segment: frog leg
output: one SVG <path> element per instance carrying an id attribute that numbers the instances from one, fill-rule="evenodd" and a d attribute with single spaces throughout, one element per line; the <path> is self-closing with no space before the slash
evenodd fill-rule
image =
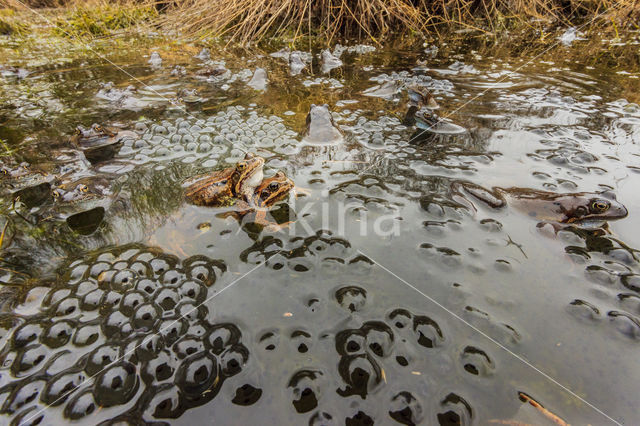
<path id="1" fill-rule="evenodd" d="M 257 210 L 255 216 L 254 223 L 263 226 L 263 228 L 272 232 L 276 232 L 287 228 L 291 224 L 295 221 L 288 221 L 281 224 L 275 223 L 277 222 L 270 221 L 266 218 L 267 210 Z"/>

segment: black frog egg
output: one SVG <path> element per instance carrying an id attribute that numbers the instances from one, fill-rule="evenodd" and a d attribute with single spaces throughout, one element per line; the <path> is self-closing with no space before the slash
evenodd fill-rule
<path id="1" fill-rule="evenodd" d="M 421 405 L 415 397 L 410 392 L 402 391 L 394 396 L 391 401 L 389 412 L 390 417 L 401 424 L 410 425 L 415 425 L 420 424 L 423 418 L 423 410 Z"/>
<path id="2" fill-rule="evenodd" d="M 124 295 L 120 302 L 119 308 L 120 312 L 127 316 L 131 316 L 137 307 L 145 303 L 147 299 L 143 293 L 139 291 L 132 291 Z"/>
<path id="3" fill-rule="evenodd" d="M 116 310 L 110 314 L 103 320 L 102 325 L 102 329 L 104 334 L 107 338 L 114 339 L 123 338 L 133 331 L 131 322 L 128 317 L 121 312 Z"/>
<path id="4" fill-rule="evenodd" d="M 167 270 L 161 276 L 159 281 L 165 286 L 178 286 L 182 278 L 182 274 L 176 270 Z"/>
<path id="5" fill-rule="evenodd" d="M 107 262 L 97 262 L 90 266 L 89 272 L 89 276 L 92 278 L 97 279 L 102 273 L 107 271 L 111 268 L 111 264 Z"/>
<path id="6" fill-rule="evenodd" d="M 216 359 L 212 356 L 206 353 L 202 352 L 193 355 L 183 360 L 176 374 L 176 383 L 187 396 L 200 397 L 206 391 L 210 389 L 219 383 L 219 368 Z"/>
<path id="7" fill-rule="evenodd" d="M 196 305 L 191 302 L 181 302 L 176 306 L 175 311 L 177 316 L 186 320 L 190 322 L 202 321 L 207 317 L 208 313 L 208 309 L 204 306 L 200 305 Z"/>
<path id="8" fill-rule="evenodd" d="M 71 317 L 76 316 L 79 312 L 79 302 L 77 298 L 73 297 L 69 297 L 64 299 L 58 303 L 53 312 L 55 316 L 60 318 L 63 317 Z"/>
<path id="9" fill-rule="evenodd" d="M 152 273 L 152 269 L 150 265 L 146 262 L 140 260 L 136 260 L 136 261 L 131 262 L 128 267 L 128 269 L 135 272 L 138 276 L 142 277 L 146 277 L 151 275 Z"/>
<path id="10" fill-rule="evenodd" d="M 75 293 L 78 296 L 83 296 L 88 293 L 98 288 L 98 286 L 95 280 L 87 279 L 89 280 L 84 280 L 78 283 L 76 288 Z"/>
<path id="11" fill-rule="evenodd" d="M 98 376 L 95 381 L 94 392 L 94 396 L 97 403 L 103 407 L 108 407 L 127 403 L 137 392 L 139 385 L 139 380 L 136 368 L 133 364 L 126 362 L 120 362 L 109 367 Z"/>
<path id="12" fill-rule="evenodd" d="M 73 334 L 76 327 L 75 322 L 64 320 L 51 324 L 45 331 L 41 337 L 41 342 L 51 348 L 57 348 L 66 344 L 70 339 Z"/>
<path id="13" fill-rule="evenodd" d="M 44 365 L 44 361 L 49 357 L 50 351 L 45 347 L 39 344 L 35 344 L 23 348 L 18 354 L 11 366 L 12 372 L 15 376 L 20 377 L 25 375 L 22 373 L 31 372 L 32 374 L 34 368 L 38 368 Z"/>
<path id="14" fill-rule="evenodd" d="M 202 340 L 193 338 L 186 337 L 181 339 L 174 344 L 172 348 L 174 353 L 179 359 L 183 359 L 189 356 L 199 352 L 203 352 L 205 348 L 204 344 Z"/>
<path id="15" fill-rule="evenodd" d="M 3 409 L 3 413 L 14 413 L 16 412 L 26 405 L 36 401 L 46 384 L 46 380 L 32 380 L 20 386 L 15 388 L 6 399 Z"/>
<path id="16" fill-rule="evenodd" d="M 147 330 L 151 330 L 155 324 L 161 317 L 161 311 L 156 304 L 147 303 L 146 304 L 140 305 L 135 311 L 132 319 L 133 327 L 138 330 L 142 329 Z"/>
<path id="17" fill-rule="evenodd" d="M 239 329 L 234 324 L 218 324 L 211 329 L 208 335 L 204 340 L 208 345 L 208 347 L 214 354 L 219 355 L 230 345 L 237 343 L 241 334 Z"/>
<path id="18" fill-rule="evenodd" d="M 161 307 L 164 311 L 168 311 L 173 310 L 180 300 L 180 296 L 176 290 L 172 288 L 164 288 L 158 292 L 154 299 L 154 303 Z"/>
<path id="19" fill-rule="evenodd" d="M 171 355 L 164 351 L 160 352 L 154 357 L 143 363 L 141 370 L 141 376 L 144 382 L 148 384 L 157 384 L 172 378 L 176 370 L 178 361 L 175 356 Z"/>
<path id="20" fill-rule="evenodd" d="M 361 311 L 364 307 L 367 301 L 367 292 L 363 288 L 356 286 L 346 286 L 339 289 L 335 292 L 335 297 L 338 303 L 345 309 L 351 312 Z"/>
<path id="21" fill-rule="evenodd" d="M 341 358 L 339 362 L 338 369 L 339 373 L 346 385 L 344 389 L 338 389 L 338 394 L 344 397 L 358 395 L 364 398 L 379 384 L 382 382 L 382 375 L 381 370 L 378 364 L 365 354 L 358 355 L 346 355 Z"/>
<path id="22" fill-rule="evenodd" d="M 73 391 L 81 385 L 82 385 L 86 378 L 82 372 L 75 372 L 64 372 L 53 377 L 47 380 L 47 384 L 41 394 L 41 401 L 49 405 L 56 406 L 65 402 L 71 393 Z"/>
<path id="23" fill-rule="evenodd" d="M 311 347 L 312 343 L 311 335 L 307 332 L 303 330 L 295 330 L 291 335 L 291 340 L 294 346 L 299 353 L 304 353 L 308 352 Z"/>
<path id="24" fill-rule="evenodd" d="M 247 361 L 249 356 L 248 350 L 242 345 L 236 344 L 231 347 L 222 353 L 220 357 L 220 365 L 222 374 L 226 377 L 230 377 L 240 372 Z"/>
<path id="25" fill-rule="evenodd" d="M 121 293 L 114 291 L 107 291 L 103 296 L 100 307 L 100 314 L 106 315 L 118 308 L 123 296 Z"/>
<path id="26" fill-rule="evenodd" d="M 303 369 L 295 373 L 289 381 L 288 386 L 291 390 L 293 398 L 292 404 L 298 413 L 306 413 L 316 408 L 321 395 L 320 380 L 324 374 L 318 370 Z"/>
<path id="27" fill-rule="evenodd" d="M 157 257 L 150 260 L 149 263 L 152 269 L 157 276 L 159 276 L 170 270 L 176 262 L 174 259 L 167 257 Z M 178 274 L 177 271 L 173 271 L 172 274 Z M 174 276 L 170 274 L 170 277 Z M 161 282 L 165 282 L 162 279 Z M 171 280 L 171 278 L 168 279 Z"/>
<path id="28" fill-rule="evenodd" d="M 155 280 L 149 279 L 140 279 L 136 284 L 135 288 L 142 293 L 151 296 L 161 287 Z"/>
<path id="29" fill-rule="evenodd" d="M 97 309 L 101 306 L 101 302 L 105 294 L 103 290 L 99 289 L 95 289 L 82 297 L 80 304 L 81 309 L 84 311 L 91 311 Z"/>
<path id="30" fill-rule="evenodd" d="M 157 327 L 157 331 L 163 338 L 167 346 L 170 346 L 182 336 L 185 334 L 188 327 L 188 323 L 185 319 L 178 317 L 178 319 L 166 319 L 159 323 Z"/>
<path id="31" fill-rule="evenodd" d="M 335 426 L 339 424 L 333 416 L 326 412 L 318 411 L 312 415 L 309 421 L 309 426 Z"/>
<path id="32" fill-rule="evenodd" d="M 370 353 L 373 353 L 379 357 L 385 357 L 389 355 L 392 349 L 393 341 L 393 335 L 389 329 L 383 323 L 374 327 L 368 327 L 366 334 L 366 340 L 367 348 Z"/>
<path id="33" fill-rule="evenodd" d="M 84 278 L 85 275 L 89 268 L 89 265 L 82 263 L 75 263 L 71 265 L 68 277 L 68 281 L 72 284 L 79 281 Z"/>
<path id="34" fill-rule="evenodd" d="M 179 285 L 178 290 L 181 300 L 191 301 L 197 304 L 202 302 L 205 300 L 207 293 L 206 288 L 201 284 L 195 281 L 191 280 L 186 280 Z"/>
<path id="35" fill-rule="evenodd" d="M 84 391 L 74 394 L 69 402 L 64 409 L 64 415 L 69 419 L 74 420 L 78 420 L 91 414 L 98 408 L 91 390 L 88 389 Z"/>
<path id="36" fill-rule="evenodd" d="M 12 338 L 13 348 L 17 349 L 25 346 L 32 342 L 37 340 L 41 336 L 45 329 L 46 323 L 26 323 L 16 329 L 13 334 Z"/>
<path id="37" fill-rule="evenodd" d="M 116 272 L 111 279 L 111 288 L 116 291 L 127 291 L 135 285 L 137 276 L 136 272 L 128 269 L 124 269 Z"/>
<path id="38" fill-rule="evenodd" d="M 93 344 L 99 338 L 100 334 L 100 326 L 97 324 L 88 324 L 78 328 L 75 332 L 72 341 L 74 345 L 79 346 L 85 346 Z"/>
<path id="39" fill-rule="evenodd" d="M 155 419 L 174 419 L 180 416 L 186 409 L 185 405 L 182 403 L 179 388 L 172 384 L 166 384 L 156 389 L 152 397 L 146 405 L 143 414 L 143 419 L 150 422 Z"/>
<path id="40" fill-rule="evenodd" d="M 440 345 L 444 338 L 442 331 L 437 322 L 426 316 L 416 316 L 413 321 L 413 329 L 417 336 L 418 344 L 427 348 L 432 348 Z"/>
<path id="41" fill-rule="evenodd" d="M 108 365 L 114 362 L 119 358 L 120 350 L 118 346 L 111 344 L 105 344 L 95 349 L 88 355 L 84 369 L 89 376 L 95 375 Z"/>

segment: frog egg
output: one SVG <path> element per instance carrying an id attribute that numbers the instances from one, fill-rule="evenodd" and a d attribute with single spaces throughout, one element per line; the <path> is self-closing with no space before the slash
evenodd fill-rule
<path id="1" fill-rule="evenodd" d="M 198 142 L 203 143 L 208 143 L 212 142 L 211 136 L 205 134 L 198 136 Z"/>
<path id="2" fill-rule="evenodd" d="M 78 296 L 82 296 L 98 288 L 98 286 L 94 280 L 85 280 L 78 283 L 75 293 Z"/>
<path id="3" fill-rule="evenodd" d="M 142 279 L 136 283 L 136 290 L 139 290 L 140 292 L 149 296 L 153 296 L 158 289 L 160 288 L 160 284 L 156 281 L 151 279 Z"/>
<path id="4" fill-rule="evenodd" d="M 186 120 L 182 119 L 178 119 L 177 121 L 176 119 L 176 125 L 178 128 L 179 129 L 187 129 L 190 127 L 190 123 Z"/>
<path id="5" fill-rule="evenodd" d="M 69 373 L 64 373 L 50 378 L 41 393 L 40 400 L 46 404 L 51 405 L 59 405 L 65 402 L 69 395 L 69 390 L 77 388 L 84 382 L 86 378 L 84 374 L 80 372 L 73 372 Z"/>
<path id="6" fill-rule="evenodd" d="M 187 134 L 182 137 L 182 143 L 187 144 L 195 141 L 195 139 L 191 134 Z"/>
<path id="7" fill-rule="evenodd" d="M 220 355 L 220 361 L 221 373 L 226 377 L 234 376 L 240 372 L 248 359 L 249 354 L 246 348 L 241 345 L 234 345 Z"/>
<path id="8" fill-rule="evenodd" d="M 252 144 L 252 140 L 251 138 L 246 136 L 242 136 L 241 138 L 240 136 L 239 142 L 246 145 L 250 145 Z"/>
<path id="9" fill-rule="evenodd" d="M 129 318 L 122 313 L 118 311 L 114 311 L 103 321 L 102 325 L 102 329 L 104 334 L 107 338 L 114 339 L 119 339 L 123 338 L 129 334 L 133 331 Z"/>
<path id="10" fill-rule="evenodd" d="M 202 128 L 201 133 L 208 133 L 206 134 L 214 133 L 215 131 L 215 129 L 213 127 L 209 126 L 204 126 L 206 127 Z"/>
<path id="11" fill-rule="evenodd" d="M 145 123 L 141 122 L 137 122 L 134 126 L 134 130 L 139 133 L 143 133 L 147 131 L 148 129 L 147 125 Z"/>
<path id="12" fill-rule="evenodd" d="M 164 288 L 158 293 L 154 299 L 154 303 L 161 307 L 164 311 L 172 311 L 179 302 L 181 298 L 177 291 L 173 289 L 169 288 Z"/>
<path id="13" fill-rule="evenodd" d="M 255 132 L 255 136 L 259 138 L 267 137 L 266 136 L 266 132 L 264 130 L 260 129 Z"/>
<path id="14" fill-rule="evenodd" d="M 155 356 L 144 363 L 141 369 L 141 376 L 142 380 L 149 384 L 155 383 L 159 383 L 172 378 L 177 367 L 177 359 L 164 351 L 154 354 Z"/>
<path id="15" fill-rule="evenodd" d="M 36 345 L 31 345 L 25 348 L 18 355 L 11 365 L 12 373 L 18 377 L 24 377 L 26 373 L 38 366 L 44 365 L 43 363 L 47 359 L 51 352 L 48 348 L 42 345 Z"/>
<path id="16" fill-rule="evenodd" d="M 135 311 L 133 315 L 132 322 L 134 327 L 138 330 L 142 329 L 148 331 L 152 329 L 156 322 L 161 316 L 161 310 L 157 305 L 149 303 L 145 303 L 147 304 L 140 305 Z"/>
<path id="17" fill-rule="evenodd" d="M 135 151 L 129 146 L 124 146 L 119 150 L 118 154 L 121 156 L 126 156 L 130 155 Z"/>
<path id="18" fill-rule="evenodd" d="M 180 416 L 185 410 L 185 404 L 181 402 L 180 392 L 175 385 L 167 385 L 166 387 L 162 387 L 153 394 L 153 396 L 145 407 L 143 414 L 144 420 L 152 423 L 154 419 L 174 419 Z"/>
<path id="19" fill-rule="evenodd" d="M 137 392 L 139 385 L 139 377 L 133 364 L 126 362 L 121 362 L 116 365 L 110 367 L 97 378 L 93 393 L 98 404 L 103 407 L 108 407 L 127 403 Z"/>
<path id="20" fill-rule="evenodd" d="M 175 144 L 176 144 L 180 143 L 182 139 L 182 135 L 180 134 L 174 134 L 170 136 L 170 141 Z"/>
<path id="21" fill-rule="evenodd" d="M 205 348 L 204 344 L 202 340 L 188 337 L 184 337 L 174 344 L 172 348 L 172 352 L 180 359 L 183 359 L 187 357 L 196 353 L 204 352 Z"/>
<path id="22" fill-rule="evenodd" d="M 238 127 L 233 130 L 233 133 L 239 137 L 241 137 L 245 135 L 245 134 L 244 130 Z"/>
<path id="23" fill-rule="evenodd" d="M 190 133 L 188 128 L 180 128 L 177 130 L 177 134 L 182 136 L 187 135 Z"/>
<path id="24" fill-rule="evenodd" d="M 170 132 L 168 130 L 165 126 L 159 125 L 153 125 L 151 129 L 154 134 L 157 135 L 166 135 Z"/>
<path id="25" fill-rule="evenodd" d="M 59 321 L 53 324 L 45 331 L 41 337 L 41 342 L 48 346 L 50 348 L 57 348 L 63 346 L 69 342 L 76 326 L 73 322 L 66 320 L 68 321 Z"/>
<path id="26" fill-rule="evenodd" d="M 82 311 L 91 311 L 99 308 L 103 297 L 105 293 L 102 289 L 97 289 L 91 292 L 90 292 L 83 297 L 80 304 Z"/>
<path id="27" fill-rule="evenodd" d="M 214 137 L 213 142 L 217 144 L 221 144 L 225 142 L 226 140 L 226 138 L 221 135 L 218 135 Z"/>
<path id="28" fill-rule="evenodd" d="M 87 346 L 92 344 L 96 342 L 100 335 L 100 327 L 96 324 L 90 324 L 81 327 L 76 330 L 73 337 L 72 341 L 75 346 Z"/>
<path id="29" fill-rule="evenodd" d="M 215 358 L 207 353 L 199 353 L 186 358 L 180 365 L 176 374 L 176 383 L 180 388 L 182 392 L 189 396 L 200 396 L 206 391 L 212 388 L 213 384 L 219 381 L 219 368 Z"/>
<path id="30" fill-rule="evenodd" d="M 184 146 L 180 145 L 175 145 L 171 148 L 175 154 L 176 153 L 184 152 Z"/>
<path id="31" fill-rule="evenodd" d="M 170 151 L 166 148 L 165 147 L 161 147 L 156 150 L 155 151 L 155 156 L 160 157 L 167 157 L 170 155 Z"/>
<path id="32" fill-rule="evenodd" d="M 74 297 L 70 297 L 61 301 L 56 307 L 53 312 L 56 317 L 60 317 L 73 316 L 77 315 L 79 308 L 79 301 Z"/>
<path id="33" fill-rule="evenodd" d="M 206 142 L 205 143 L 201 143 L 198 148 L 198 152 L 203 153 L 205 153 L 211 151 L 213 147 L 210 143 Z"/>
<path id="34" fill-rule="evenodd" d="M 64 413 L 65 417 L 72 420 L 79 420 L 93 413 L 96 409 L 97 405 L 94 399 L 92 389 L 88 389 L 84 391 L 73 395 L 69 403 L 65 406 Z"/>
<path id="35" fill-rule="evenodd" d="M 147 299 L 146 295 L 139 291 L 135 291 L 125 294 L 120 303 L 119 309 L 123 314 L 127 316 L 131 316 L 137 307 L 145 303 Z"/>
<path id="36" fill-rule="evenodd" d="M 195 125 L 190 127 L 189 132 L 192 134 L 196 134 L 201 132 L 202 131 L 202 127 L 198 125 Z"/>
<path id="37" fill-rule="evenodd" d="M 185 146 L 185 150 L 191 152 L 197 151 L 196 150 L 198 146 L 195 142 L 190 142 Z"/>

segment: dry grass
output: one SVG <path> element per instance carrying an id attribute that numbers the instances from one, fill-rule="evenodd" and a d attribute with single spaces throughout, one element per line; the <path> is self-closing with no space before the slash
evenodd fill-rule
<path id="1" fill-rule="evenodd" d="M 109 10 L 111 15 L 118 15 L 114 27 L 118 29 L 135 23 L 151 21 L 149 13 L 139 13 L 139 9 L 163 11 L 152 24 L 177 31 L 183 35 L 214 36 L 227 36 L 230 40 L 244 44 L 272 37 L 283 37 L 295 43 L 304 36 L 321 36 L 327 44 L 338 38 L 350 37 L 367 38 L 375 42 L 394 33 L 425 35 L 441 32 L 445 28 L 464 28 L 498 35 L 516 26 L 538 30 L 555 25 L 582 25 L 615 31 L 632 26 L 638 28 L 636 24 L 640 18 L 640 0 L 121 0 L 117 1 L 97 0 L 0 0 L 0 6 L 22 9 L 24 3 L 31 7 L 50 7 L 61 6 L 76 13 L 74 18 L 89 29 L 78 28 L 79 33 L 99 33 L 113 29 L 104 21 L 95 28 L 91 26 L 92 10 Z M 125 13 L 118 13 L 115 9 L 124 9 Z"/>

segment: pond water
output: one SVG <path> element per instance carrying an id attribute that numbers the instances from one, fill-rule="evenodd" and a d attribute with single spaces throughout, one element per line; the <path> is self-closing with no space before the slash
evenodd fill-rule
<path id="1" fill-rule="evenodd" d="M 285 58 L 262 51 L 212 49 L 208 55 L 192 44 L 118 40 L 95 41 L 92 50 L 36 41 L 24 44 L 5 39 L 0 50 L 0 137 L 3 142 L 2 216 L 0 413 L 14 424 L 141 422 L 244 424 L 363 424 L 552 424 L 550 418 L 520 397 L 522 392 L 570 424 L 639 423 L 637 349 L 640 341 L 640 266 L 638 262 L 640 195 L 640 107 L 620 98 L 623 75 L 561 59 L 528 61 L 452 48 L 378 49 L 355 45 L 335 51 L 344 64 L 323 71 L 319 51 L 298 58 L 305 67 L 293 76 Z M 281 170 L 296 183 L 297 193 L 268 211 L 274 227 L 257 225 L 258 214 L 234 214 L 234 207 L 200 207 L 185 202 L 183 182 L 195 175 L 234 166 L 248 151 L 265 158 L 265 177 Z M 497 209 L 455 188 L 458 182 L 486 187 L 527 188 L 557 193 L 612 191 L 630 215 L 607 223 L 546 224 L 537 214 L 550 199 L 523 211 L 509 202 Z M 405 120 L 410 85 L 429 89 L 454 131 L 420 130 Z M 129 136 L 96 157 L 71 142 L 77 125 L 89 128 L 94 123 L 129 131 Z M 344 138 L 326 145 L 303 141 L 310 104 L 327 105 Z M 266 70 L 267 84 L 253 78 L 256 67 Z"/>

